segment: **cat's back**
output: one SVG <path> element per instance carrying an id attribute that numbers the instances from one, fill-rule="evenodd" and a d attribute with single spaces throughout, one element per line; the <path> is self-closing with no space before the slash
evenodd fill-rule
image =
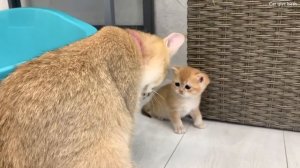
<path id="1" fill-rule="evenodd" d="M 114 52 L 118 47 L 117 54 L 121 56 L 132 50 L 132 45 L 128 41 L 127 34 L 117 27 L 99 32 L 94 36 L 75 43 L 58 50 L 47 53 L 36 59 L 21 66 L 6 79 L 0 83 L 0 167 L 54 167 L 73 167 L 77 164 L 86 162 L 84 153 L 88 151 L 92 153 L 101 155 L 102 146 L 93 146 L 102 141 L 101 145 L 109 147 L 113 142 L 106 144 L 105 138 L 122 137 L 125 144 L 127 135 L 131 128 L 131 119 L 126 110 L 125 105 L 119 94 L 106 61 L 112 60 L 116 54 Z M 99 152 L 93 151 L 89 151 L 97 148 Z M 110 154 L 105 154 L 108 158 Z"/>
<path id="2" fill-rule="evenodd" d="M 130 41 L 126 37 L 126 33 L 122 29 L 114 27 L 107 27 L 92 36 L 69 45 L 60 49 L 54 51 L 48 52 L 33 60 L 20 66 L 10 75 L 6 79 L 0 83 L 0 101 L 6 101 L 18 106 L 20 104 L 13 102 L 18 100 L 23 101 L 21 97 L 29 97 L 33 98 L 44 97 L 43 100 L 58 99 L 58 96 L 71 96 L 76 92 L 81 92 L 88 89 L 94 90 L 97 88 L 105 91 L 106 87 L 100 87 L 98 86 L 109 85 L 109 75 L 108 62 L 114 62 L 114 51 L 118 48 L 118 54 L 121 55 L 130 48 Z M 123 45 L 123 47 L 118 47 L 118 45 Z"/>
<path id="3" fill-rule="evenodd" d="M 27 111 L 35 112 L 41 110 L 38 108 L 47 108 L 44 106 L 52 107 L 60 103 L 66 103 L 69 98 L 69 100 L 75 97 L 75 93 L 78 96 L 84 93 L 88 88 L 96 89 L 96 82 L 95 77 L 91 71 L 96 70 L 92 61 L 92 53 L 87 49 L 83 47 L 91 43 L 89 39 L 85 39 L 60 49 L 46 53 L 39 57 L 20 66 L 0 84 L 0 116 L 2 116 L 6 113 L 12 115 L 19 115 L 17 114 L 25 115 Z M 103 73 L 99 77 L 106 78 L 105 73 Z M 14 113 L 6 111 L 8 107 L 12 107 L 9 109 Z M 105 72 L 105 67 L 96 67 L 101 68 Z M 35 110 L 31 108 L 34 106 Z"/>

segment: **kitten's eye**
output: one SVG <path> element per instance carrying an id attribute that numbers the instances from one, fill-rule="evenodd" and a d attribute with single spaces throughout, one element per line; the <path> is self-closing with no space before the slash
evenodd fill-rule
<path id="1" fill-rule="evenodd" d="M 200 83 L 204 82 L 203 81 L 203 77 L 202 77 L 199 79 Z"/>
<path id="2" fill-rule="evenodd" d="M 191 87 L 188 85 L 186 85 L 185 88 L 189 90 Z"/>
<path id="3" fill-rule="evenodd" d="M 176 81 L 175 86 L 179 87 L 180 85 L 181 84 L 177 82 Z"/>

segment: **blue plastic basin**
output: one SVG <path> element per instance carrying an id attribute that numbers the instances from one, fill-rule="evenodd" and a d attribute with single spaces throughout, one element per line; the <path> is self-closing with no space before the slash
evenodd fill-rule
<path id="1" fill-rule="evenodd" d="M 7 10 L 0 11 L 0 80 L 4 79 L 11 72 L 19 65 L 36 57 L 39 56 L 45 52 L 59 48 L 76 41 L 94 34 L 97 30 L 92 26 L 60 11 L 50 9 L 38 8 L 16 8 Z"/>

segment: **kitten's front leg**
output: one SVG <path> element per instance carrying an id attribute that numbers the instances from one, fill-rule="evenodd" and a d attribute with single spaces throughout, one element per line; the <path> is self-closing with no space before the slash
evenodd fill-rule
<path id="1" fill-rule="evenodd" d="M 201 112 L 200 112 L 199 108 L 197 108 L 193 110 L 192 111 L 190 114 L 194 122 L 194 126 L 198 128 L 205 128 L 205 125 L 203 121 Z"/>
<path id="2" fill-rule="evenodd" d="M 175 133 L 180 134 L 184 134 L 186 130 L 185 129 L 183 124 L 181 120 L 180 114 L 177 112 L 173 112 L 172 114 L 171 112 L 170 119 L 170 120 L 174 128 Z"/>

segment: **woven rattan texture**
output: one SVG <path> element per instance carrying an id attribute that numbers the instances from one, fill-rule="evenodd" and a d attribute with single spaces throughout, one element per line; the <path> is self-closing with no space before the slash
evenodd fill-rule
<path id="1" fill-rule="evenodd" d="M 203 96 L 201 106 L 201 110 L 205 118 L 243 124 L 297 131 L 300 131 L 300 1 L 291 1 L 287 4 L 281 7 L 277 6 L 279 1 L 263 0 L 259 1 L 249 0 L 188 0 L 188 64 L 193 67 L 199 68 L 209 74 L 212 82 Z M 298 6 L 294 3 L 298 2 Z"/>

